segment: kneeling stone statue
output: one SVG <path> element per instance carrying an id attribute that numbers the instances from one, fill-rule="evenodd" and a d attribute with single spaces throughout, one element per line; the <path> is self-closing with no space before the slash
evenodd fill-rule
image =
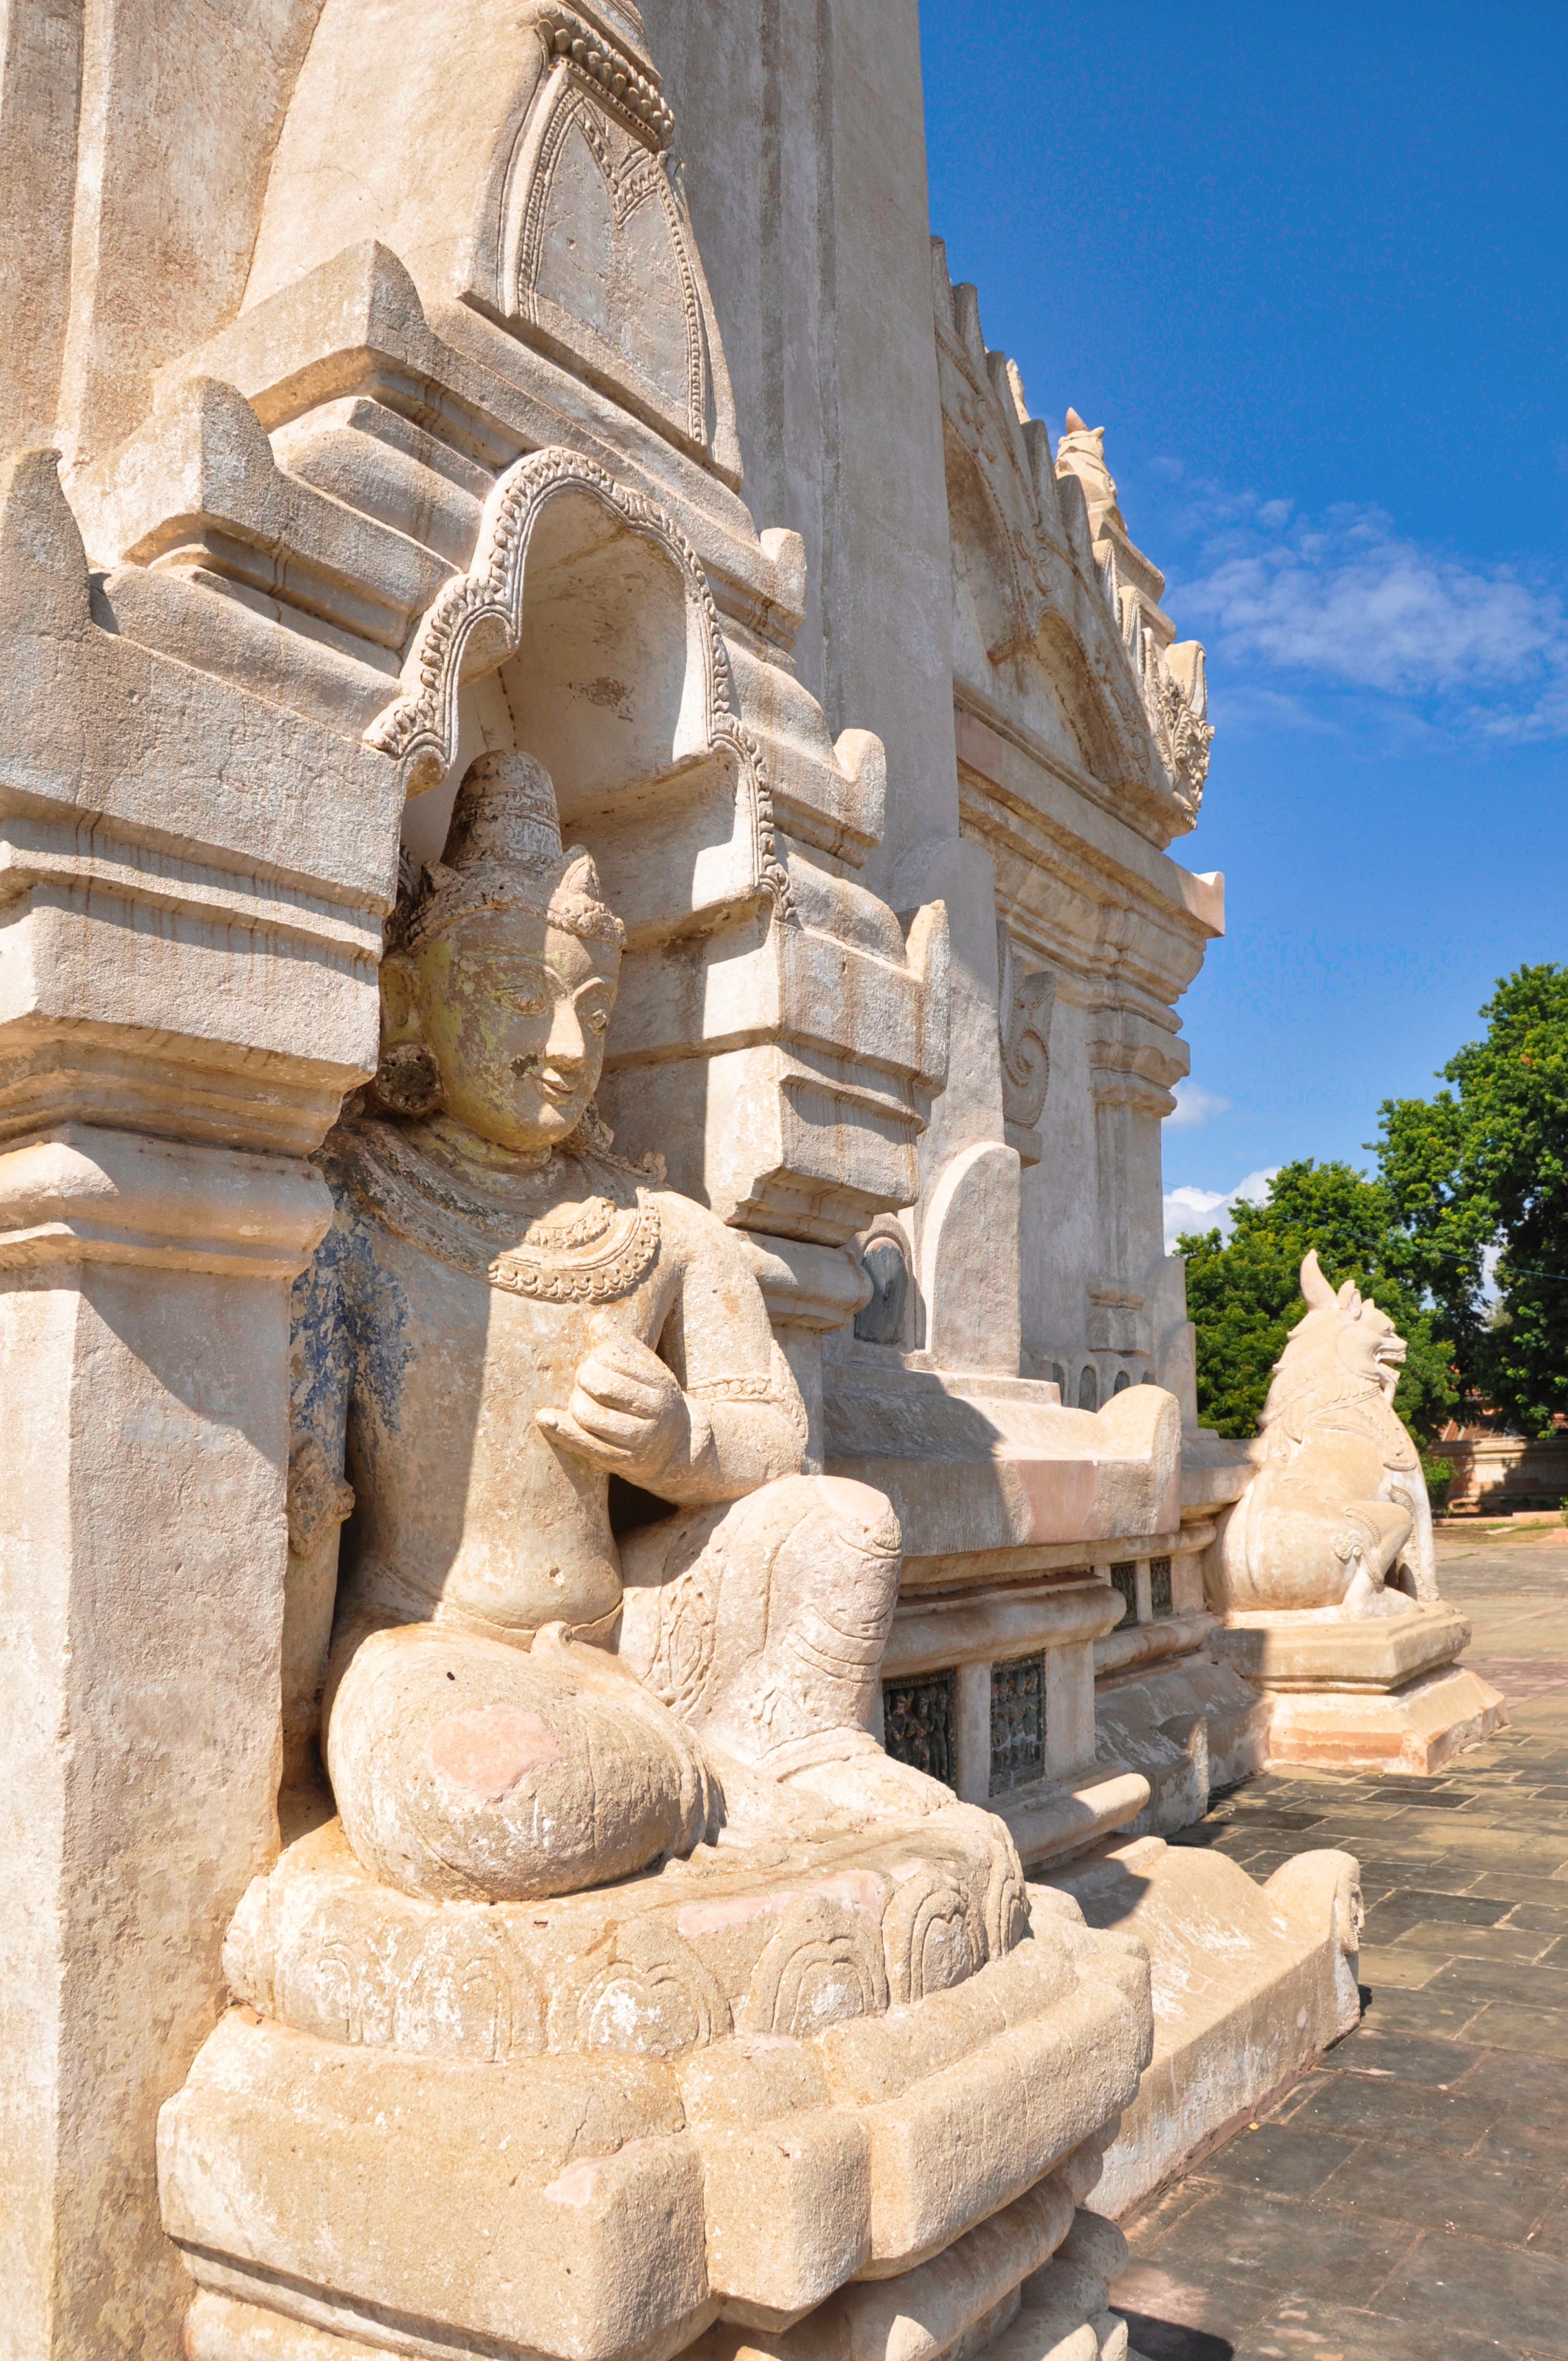
<path id="1" fill-rule="evenodd" d="M 445 856 L 401 907 L 385 977 L 386 1052 L 370 1104 L 338 1126 L 323 1158 L 338 1211 L 300 1305 L 304 1415 L 333 1466 L 346 1466 L 356 1499 L 328 1688 L 324 1754 L 347 1839 L 362 1864 L 403 1891 L 441 1898 L 524 1901 L 605 1883 L 718 1833 L 725 1805 L 703 1735 L 737 1762 L 785 1776 L 850 1755 L 889 1773 L 866 1728 L 897 1586 L 900 1535 L 886 1499 L 857 1483 L 799 1476 L 806 1414 L 737 1235 L 701 1206 L 660 1186 L 662 1171 L 620 1159 L 592 1110 L 623 939 L 586 855 L 563 853 L 548 777 L 525 756 L 480 758 L 461 790 Z M 608 1495 L 617 1476 L 681 1512 L 620 1554 L 611 1534 Z"/>
<path id="2" fill-rule="evenodd" d="M 406 883 L 388 939 L 380 1071 L 322 1150 L 335 1220 L 296 1293 L 296 1466 L 313 1469 L 316 1498 L 353 1499 L 323 1704 L 323 1754 L 336 1808 L 247 1893 L 225 1952 L 235 2000 L 161 2123 L 165 2217 L 203 2288 L 188 2341 L 201 2361 L 341 2349 L 597 2356 L 676 2352 L 722 2320 L 785 2326 L 856 2279 L 897 2278 L 1011 2208 L 982 2311 L 1050 2264 L 1148 2053 L 1147 1961 L 1130 1939 L 1091 1933 L 1065 1896 L 1028 1894 L 1003 1824 L 883 1753 L 871 1729 L 901 1560 L 897 1521 L 878 1491 L 801 1471 L 806 1420 L 738 1235 L 643 1164 L 620 1159 L 593 1108 L 624 939 L 585 853 L 563 850 L 551 781 L 529 757 L 484 755 L 461 786 L 443 861 Z M 652 1521 L 612 1533 L 612 1478 Z M 278 2313 L 301 2325 L 286 2347 L 267 2342 Z"/>

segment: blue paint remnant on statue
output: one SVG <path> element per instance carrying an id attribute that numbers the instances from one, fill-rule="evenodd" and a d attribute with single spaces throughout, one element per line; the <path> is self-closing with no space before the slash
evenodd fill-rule
<path id="1" fill-rule="evenodd" d="M 407 1308 L 396 1281 L 375 1253 L 371 1226 L 362 1208 L 339 1186 L 334 1188 L 334 1218 L 310 1265 L 294 1284 L 291 1301 L 291 1370 L 292 1432 L 315 1435 L 334 1469 L 343 1467 L 350 1392 L 370 1400 L 381 1422 L 393 1432 L 399 1427 L 400 1389 L 410 1356 Z"/>

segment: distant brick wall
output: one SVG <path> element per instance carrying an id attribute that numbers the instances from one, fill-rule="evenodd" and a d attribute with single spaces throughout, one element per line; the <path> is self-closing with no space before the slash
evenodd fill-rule
<path id="1" fill-rule="evenodd" d="M 1494 1513 L 1544 1507 L 1556 1510 L 1568 1492 L 1568 1436 L 1544 1441 L 1502 1436 L 1484 1436 L 1434 1444 L 1432 1453 L 1453 1463 L 1454 1477 L 1448 1501 L 1448 1513 Z"/>

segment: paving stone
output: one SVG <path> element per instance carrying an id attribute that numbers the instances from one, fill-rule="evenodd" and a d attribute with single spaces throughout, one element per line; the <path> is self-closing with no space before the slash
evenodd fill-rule
<path id="1" fill-rule="evenodd" d="M 1290 2119 L 1298 2127 L 1357 2138 L 1373 2137 L 1454 2156 L 1476 2145 L 1502 2112 L 1501 2103 L 1459 2097 L 1451 2090 L 1392 2079 L 1386 2082 L 1358 2074 L 1338 2073 L 1322 2075 L 1306 2105 Z"/>
<path id="2" fill-rule="evenodd" d="M 1568 2173 L 1568 2119 L 1560 2114 L 1535 2118 L 1519 2114 L 1504 2114 L 1472 2152 L 1475 2160 L 1543 2169 L 1562 2169 Z"/>
<path id="3" fill-rule="evenodd" d="M 1514 2049 L 1552 2060 L 1568 2061 L 1568 2009 L 1544 2009 L 1509 2002 L 1490 2003 L 1473 2018 L 1474 2038 L 1479 2045 Z"/>
<path id="4" fill-rule="evenodd" d="M 1495 1960 L 1457 1955 L 1451 1958 L 1441 1967 L 1430 1988 L 1440 1998 L 1453 1993 L 1468 1994 L 1480 2001 L 1510 2001 L 1548 2007 L 1568 2000 L 1568 1987 L 1560 1970 L 1506 1960 Z"/>
<path id="5" fill-rule="evenodd" d="M 1419 1920 L 1395 1938 L 1396 1949 L 1443 1953 L 1447 1958 L 1529 1964 L 1547 1959 L 1553 1938 L 1550 1933 L 1520 1927 L 1474 1925 L 1433 1918 Z"/>
<path id="6" fill-rule="evenodd" d="M 1454 2041 L 1419 2034 L 1386 2030 L 1370 2018 L 1326 2054 L 1325 2069 L 1447 2087 L 1457 2085 L 1463 2076 L 1468 2091 L 1471 2076 L 1492 2054 Z M 1470 2094 L 1497 2100 L 1501 2104 L 1512 2103 L 1512 2092 L 1488 2087 L 1484 2091 L 1472 2091 Z"/>
<path id="7" fill-rule="evenodd" d="M 1389 1947 L 1375 1944 L 1364 1944 L 1360 1953 L 1360 1976 L 1374 1991 L 1386 1987 L 1406 1990 L 1420 1990 L 1431 1982 L 1450 1964 L 1452 1955 L 1444 1951 L 1419 1951 L 1403 1948 L 1402 1943 Z"/>
<path id="8" fill-rule="evenodd" d="M 1272 2302 L 1288 2294 L 1351 2302 L 1368 2300 L 1408 2252 L 1420 2231 L 1417 2225 L 1314 2206 L 1305 2214 L 1299 2200 L 1270 2197 L 1241 2187 L 1221 2190 L 1183 2217 L 1179 2226 L 1181 2271 L 1198 2284 L 1216 2289 L 1230 2283 L 1263 2288 Z M 1159 2267 L 1171 2269 L 1178 2245 L 1173 2239 L 1161 2247 Z"/>
<path id="9" fill-rule="evenodd" d="M 1423 2325 L 1394 2320 L 1380 2312 L 1290 2300 L 1276 2309 L 1233 2349 L 1235 2361 L 1438 2361 L 1429 2330 Z M 1493 2339 L 1450 2334 L 1443 2340 L 1441 2361 L 1498 2361 L 1499 2346 Z"/>
<path id="10" fill-rule="evenodd" d="M 1555 1875 L 1536 1875 L 1523 1872 L 1486 1869 L 1473 1880 L 1466 1891 L 1476 1898 L 1494 1897 L 1513 1907 L 1528 1902 L 1560 1907 L 1568 1903 L 1563 1880 Z"/>
<path id="11" fill-rule="evenodd" d="M 1209 2194 L 1209 2184 L 1195 2174 L 1166 2189 L 1154 2202 L 1122 2224 L 1133 2261 L 1143 2262 L 1152 2257 L 1160 2242 L 1182 2217 Z"/>
<path id="12" fill-rule="evenodd" d="M 1289 2125 L 1268 2121 L 1234 2137 L 1223 2149 L 1198 2168 L 1197 2180 L 1220 2181 L 1278 2196 L 1308 2196 L 1356 2156 L 1360 2143 L 1346 2137 L 1297 2130 Z"/>
<path id="13" fill-rule="evenodd" d="M 1561 2194 L 1530 2230 L 1526 2242 L 1531 2251 L 1568 2263 L 1568 2195 Z M 1568 2191 L 1568 2180 L 1563 2186 Z"/>
<path id="14" fill-rule="evenodd" d="M 1334 1844 L 1357 1854 L 1368 1911 L 1361 1957 L 1363 2022 L 1266 2112 L 1257 2129 L 1242 2129 L 1128 2232 L 1135 2259 L 1114 2296 L 1151 2361 L 1568 2361 L 1568 1544 L 1500 1551 L 1476 1535 L 1459 1554 L 1444 1541 L 1441 1579 L 1480 1635 L 1469 1662 L 1497 1674 L 1514 1718 L 1496 1740 L 1429 1780 L 1313 1773 L 1301 1765 L 1233 1791 L 1221 1823 L 1190 1832 L 1262 1876 L 1296 1853 Z"/>
<path id="15" fill-rule="evenodd" d="M 1469 2061 L 1455 2086 L 1461 2095 L 1476 2096 L 1541 2121 L 1559 2120 L 1568 2124 L 1568 2078 L 1553 2065 L 1530 2055 L 1504 2049 L 1487 2048 L 1476 2045 L 1464 2049 Z M 1443 2044 L 1451 2052 L 1462 2049 L 1462 2044 Z"/>
<path id="16" fill-rule="evenodd" d="M 1523 2346 L 1544 2360 L 1568 2361 L 1568 2263 L 1485 2239 L 1423 2235 L 1378 2291 L 1376 2309 L 1399 2321 L 1427 2324 L 1433 2338 L 1433 2361 L 1447 2354 L 1453 2332 L 1497 2336 L 1506 2324 L 1508 2341 L 1497 2349 L 1518 2353 Z"/>
<path id="17" fill-rule="evenodd" d="M 1423 1883 L 1420 1877 L 1409 1877 L 1386 1902 L 1376 1905 L 1376 1923 L 1381 1930 L 1395 1919 L 1406 1919 L 1416 1927 L 1426 1919 L 1449 1919 L 1456 1927 L 1494 1927 L 1507 1913 L 1507 1899 L 1500 1894 L 1467 1894 L 1460 1885 L 1453 1891 Z"/>
<path id="18" fill-rule="evenodd" d="M 1529 2169 L 1466 2157 L 1463 2171 L 1434 2172 L 1426 2153 L 1369 2139 L 1313 2191 L 1318 2205 L 1365 2212 L 1424 2228 L 1454 2231 L 1520 2245 L 1559 2195 L 1564 2176 L 1549 2165 Z"/>
<path id="19" fill-rule="evenodd" d="M 1258 2284 L 1216 2279 L 1206 2282 L 1160 2264 L 1140 2263 L 1131 2266 L 1111 2287 L 1112 2305 L 1128 2320 L 1133 2346 L 1149 2361 L 1229 2361 L 1236 2341 L 1279 2300 Z"/>
<path id="20" fill-rule="evenodd" d="M 1457 2041 L 1468 2038 L 1468 2028 L 1480 2012 L 1481 2004 L 1470 1998 L 1435 1999 L 1430 1986 L 1415 1993 L 1386 1987 L 1370 1989 L 1364 1987 L 1364 2024 L 1381 2031 L 1409 2033 Z"/>

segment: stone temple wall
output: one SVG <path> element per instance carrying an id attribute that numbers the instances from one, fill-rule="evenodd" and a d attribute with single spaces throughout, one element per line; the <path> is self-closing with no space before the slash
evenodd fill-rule
<path id="1" fill-rule="evenodd" d="M 1331 2037 L 1354 2003 L 1354 1863 L 1319 1854 L 1268 1886 L 1160 1839 L 1266 1755 L 1274 1717 L 1321 1741 L 1341 1629 L 1233 1609 L 1296 1506 L 1198 1425 L 1179 1268 L 1160 1252 L 1158 1126 L 1185 1063 L 1174 1007 L 1222 923 L 1222 890 L 1165 851 L 1195 822 L 1209 749 L 1201 649 L 1179 645 L 1089 428 L 1050 442 L 930 239 L 913 1 L 596 0 L 12 0 L 0 36 L 0 193 L 13 264 L 0 295 L 0 1646 L 12 1703 L 0 1731 L 0 2356 L 26 2361 L 358 2361 L 374 2353 L 590 2361 L 971 2355 L 1121 2361 L 1113 2213 Z M 1356 1623 L 1354 1679 L 1389 1699 L 1377 1744 L 1452 1741 L 1462 1620 L 1422 1596 L 1405 1622 Z M 1390 1459 L 1355 1577 L 1398 1604 L 1409 1523 Z M 1345 1383 L 1376 1391 L 1391 1349 L 1356 1301 L 1313 1315 L 1363 1353 Z"/>

